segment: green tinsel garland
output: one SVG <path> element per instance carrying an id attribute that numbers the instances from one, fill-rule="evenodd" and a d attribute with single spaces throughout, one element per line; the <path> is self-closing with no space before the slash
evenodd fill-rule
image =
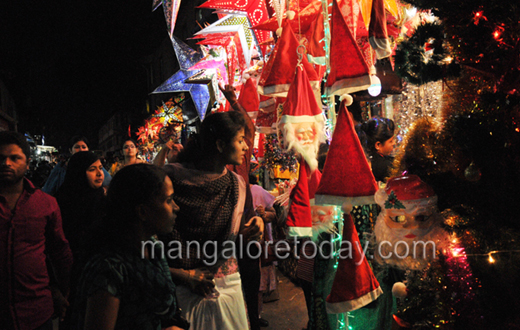
<path id="1" fill-rule="evenodd" d="M 459 76 L 460 71 L 460 67 L 458 63 L 452 62 L 449 64 L 445 64 L 445 60 L 448 53 L 443 46 L 444 35 L 443 26 L 437 23 L 424 23 L 418 27 L 412 36 L 407 40 L 400 43 L 396 49 L 395 62 L 396 73 L 405 80 L 413 84 L 419 85 L 449 77 Z M 425 44 L 430 42 L 433 48 L 433 52 L 430 58 L 426 61 Z"/>

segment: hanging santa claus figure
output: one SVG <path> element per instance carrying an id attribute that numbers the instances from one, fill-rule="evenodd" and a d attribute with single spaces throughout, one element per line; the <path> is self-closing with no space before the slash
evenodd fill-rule
<path id="1" fill-rule="evenodd" d="M 426 267 L 430 261 L 437 257 L 436 253 L 444 247 L 447 241 L 448 235 L 441 226 L 443 219 L 437 207 L 437 196 L 431 187 L 425 183 L 417 175 L 408 175 L 389 179 L 385 188 L 379 189 L 375 196 L 376 203 L 382 208 L 378 216 L 374 230 L 376 242 L 375 259 L 381 264 L 385 264 L 402 269 L 420 270 Z"/>
<path id="2" fill-rule="evenodd" d="M 309 166 L 311 173 L 318 167 L 317 156 L 320 144 L 325 141 L 324 130 L 324 118 L 321 107 L 316 100 L 316 96 L 310 85 L 307 75 L 304 70 L 297 68 L 296 80 L 295 86 L 290 87 L 294 90 L 289 92 L 283 107 L 278 126 L 279 139 L 282 143 L 284 149 L 294 151 L 301 156 Z"/>

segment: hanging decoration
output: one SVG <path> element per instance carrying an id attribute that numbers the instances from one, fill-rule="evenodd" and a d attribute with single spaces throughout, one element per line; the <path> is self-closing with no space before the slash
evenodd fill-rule
<path id="1" fill-rule="evenodd" d="M 163 4 L 162 5 L 168 32 L 169 36 L 172 37 L 176 22 L 181 2 L 181 0 L 154 0 L 153 6 L 153 11 L 157 9 L 159 5 Z"/>
<path id="2" fill-rule="evenodd" d="M 210 0 L 198 7 L 201 8 L 209 8 L 227 11 L 231 14 L 236 13 L 246 13 L 250 23 L 253 26 L 258 24 L 268 19 L 268 14 L 265 0 L 245 0 L 241 1 L 219 0 Z M 266 41 L 271 37 L 268 31 L 255 31 L 254 34 L 259 45 Z M 259 46 L 265 56 L 267 48 L 264 46 Z"/>
<path id="3" fill-rule="evenodd" d="M 254 36 L 249 21 L 245 15 L 238 15 L 227 15 L 220 19 L 216 22 L 195 33 L 194 37 L 200 37 L 209 38 L 212 36 L 222 36 L 222 33 L 233 33 L 229 36 L 236 36 L 237 41 L 234 41 L 240 65 L 240 74 L 247 68 L 249 67 L 251 60 L 253 48 L 255 47 Z M 228 45 L 231 40 L 228 39 L 225 45 Z M 229 50 L 227 55 L 232 56 L 231 52 Z M 218 44 L 222 44 L 224 40 L 220 40 Z"/>
<path id="4" fill-rule="evenodd" d="M 291 172 L 295 172 L 298 168 L 298 162 L 293 151 L 285 151 L 280 148 L 280 145 L 276 134 L 265 134 L 264 155 L 264 159 L 260 162 L 262 167 L 268 170 L 272 170 L 277 167 L 283 172 L 287 170 Z"/>
<path id="5" fill-rule="evenodd" d="M 180 139 L 180 134 L 183 122 L 182 104 L 185 100 L 185 95 L 182 93 L 165 102 L 157 109 L 153 115 L 146 119 L 143 126 L 139 127 L 136 133 L 139 144 L 148 150 L 152 150 L 159 145 L 164 143 L 171 139 L 176 140 Z"/>
<path id="6" fill-rule="evenodd" d="M 296 68 L 298 62 L 297 49 L 300 44 L 294 33 L 290 23 L 286 21 L 283 27 L 283 31 L 281 36 L 276 44 L 270 57 L 264 68 L 258 84 L 258 92 L 263 95 L 286 97 L 291 84 L 295 77 L 294 72 L 292 68 Z M 320 79 L 313 67 L 308 61 L 306 56 L 303 56 L 301 63 L 309 78 L 312 89 L 319 93 L 319 85 Z"/>
<path id="7" fill-rule="evenodd" d="M 189 84 L 184 81 L 198 72 L 190 70 L 191 67 L 201 60 L 202 54 L 192 49 L 187 45 L 175 36 L 173 36 L 172 41 L 178 62 L 180 66 L 180 70 L 173 75 L 169 79 L 154 90 L 152 94 L 179 92 L 189 92 L 199 116 L 201 120 L 203 120 L 209 103 L 210 97 L 209 91 L 207 86 L 198 84 Z"/>
<path id="8" fill-rule="evenodd" d="M 327 95 L 338 95 L 365 90 L 372 84 L 370 77 L 369 68 L 357 44 L 355 34 L 359 13 L 353 12 L 352 4 L 345 0 L 333 0 L 331 24 L 330 59 L 330 72 L 327 78 L 326 85 Z M 350 60 L 345 61 L 346 57 Z"/>
<path id="9" fill-rule="evenodd" d="M 208 55 L 206 56 L 200 61 L 188 69 L 191 71 L 207 70 L 211 70 L 215 72 L 216 79 L 224 85 L 227 85 L 229 80 L 226 65 L 226 54 L 223 47 L 213 47 Z"/>
<path id="10" fill-rule="evenodd" d="M 397 48 L 395 58 L 396 73 L 409 82 L 418 85 L 451 77 L 457 77 L 460 73 L 460 66 L 456 61 L 452 61 L 447 50 L 443 47 L 444 37 L 444 26 L 437 22 L 427 22 L 418 26 L 412 36 L 408 39 L 400 43 Z"/>

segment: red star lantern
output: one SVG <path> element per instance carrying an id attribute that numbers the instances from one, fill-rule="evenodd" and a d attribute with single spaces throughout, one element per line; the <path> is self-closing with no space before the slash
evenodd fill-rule
<path id="1" fill-rule="evenodd" d="M 251 25 L 254 26 L 263 22 L 269 18 L 266 5 L 265 0 L 209 0 L 197 8 L 207 8 L 242 12 L 246 12 Z M 255 30 L 255 35 L 258 43 L 260 44 L 266 41 L 270 38 L 270 33 L 266 31 Z M 261 49 L 264 54 L 267 48 L 261 46 Z"/>

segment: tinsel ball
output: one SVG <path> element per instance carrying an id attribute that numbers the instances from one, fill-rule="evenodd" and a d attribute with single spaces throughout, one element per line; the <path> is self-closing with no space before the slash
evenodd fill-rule
<path id="1" fill-rule="evenodd" d="M 407 295 L 407 289 L 406 285 L 402 282 L 397 282 L 393 285 L 392 290 L 392 294 L 397 298 L 405 298 Z"/>
<path id="2" fill-rule="evenodd" d="M 465 178 L 469 181 L 471 182 L 475 182 L 479 181 L 481 177 L 481 173 L 479 168 L 472 162 L 465 170 L 464 173 Z"/>

